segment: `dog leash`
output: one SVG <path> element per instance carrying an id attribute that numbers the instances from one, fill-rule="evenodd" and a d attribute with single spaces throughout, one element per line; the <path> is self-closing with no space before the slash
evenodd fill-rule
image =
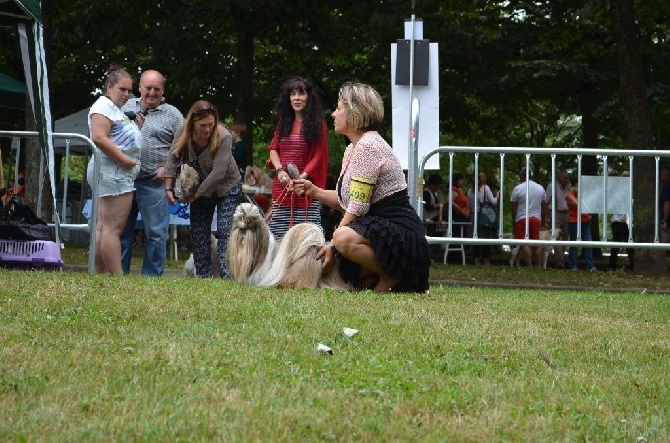
<path id="1" fill-rule="evenodd" d="M 265 218 L 268 225 L 270 225 L 273 218 L 288 195 L 290 191 L 290 181 L 283 189 L 279 197 L 273 205 L 268 213 Z M 289 228 L 293 226 L 294 218 L 295 214 L 294 209 L 296 205 L 295 200 L 296 196 L 295 193 L 291 193 L 290 214 L 289 224 Z M 311 205 L 312 201 L 312 197 L 308 196 L 305 196 L 306 205 L 305 212 L 305 222 L 308 222 L 308 210 Z"/>
<path id="2" fill-rule="evenodd" d="M 269 226 L 271 221 L 286 197 L 288 195 L 290 182 L 282 189 L 279 197 L 272 205 L 268 213 L 265 218 Z"/>
<path id="3" fill-rule="evenodd" d="M 296 196 L 294 192 L 291 195 L 290 215 L 289 228 L 293 226 L 294 216 L 295 200 Z M 307 223 L 308 221 L 308 210 L 311 205 L 312 201 L 312 197 L 306 196 L 305 197 L 305 201 L 306 205 L 305 210 L 305 218 L 304 222 Z"/>

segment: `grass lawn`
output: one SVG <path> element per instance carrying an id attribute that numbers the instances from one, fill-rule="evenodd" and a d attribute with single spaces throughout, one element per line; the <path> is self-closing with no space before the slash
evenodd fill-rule
<path id="1" fill-rule="evenodd" d="M 556 290 L 435 285 L 424 295 L 254 289 L 219 280 L 90 275 L 80 272 L 27 272 L 0 269 L 0 440 L 9 441 L 504 441 L 670 441 L 670 383 L 668 378 L 670 298 L 652 291 Z M 586 272 L 519 270 L 501 266 L 484 267 L 436 266 L 430 271 L 461 279 L 503 272 L 509 281 L 572 276 L 594 277 Z M 600 280 L 611 285 L 614 278 L 636 278 L 619 270 Z M 316 351 L 320 342 L 332 348 L 333 356 Z M 342 333 L 345 327 L 359 329 L 351 338 Z"/>
<path id="2" fill-rule="evenodd" d="M 593 275 L 583 270 L 575 272 L 550 268 L 546 270 L 510 267 L 508 263 L 508 254 L 502 253 L 493 256 L 493 266 L 474 266 L 469 256 L 465 267 L 460 264 L 442 265 L 442 253 L 434 250 L 433 258 L 434 262 L 430 270 L 430 278 L 436 284 L 466 286 L 525 287 L 564 288 L 572 289 L 585 288 L 598 288 L 611 291 L 627 290 L 637 292 L 657 292 L 670 294 L 670 276 L 652 277 L 632 273 L 623 268 L 616 271 L 608 271 L 608 257 L 596 258 L 596 265 L 601 270 Z M 88 245 L 72 243 L 66 245 L 62 252 L 62 257 L 66 269 L 74 264 L 79 270 L 84 269 L 88 262 Z M 166 272 L 171 275 L 179 275 L 189 252 L 180 250 L 178 260 L 168 259 L 166 266 Z M 142 269 L 143 248 L 139 247 L 134 249 L 131 267 L 136 270 Z M 627 265 L 627 259 L 622 256 L 619 260 L 619 266 Z M 580 266 L 584 268 L 584 262 L 580 261 Z"/>

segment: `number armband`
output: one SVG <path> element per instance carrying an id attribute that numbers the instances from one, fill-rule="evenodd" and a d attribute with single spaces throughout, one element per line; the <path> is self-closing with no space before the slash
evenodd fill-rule
<path id="1" fill-rule="evenodd" d="M 372 188 L 374 185 L 374 183 L 368 179 L 363 178 L 359 177 L 352 177 L 350 184 L 349 196 L 351 200 L 356 202 L 365 204 L 370 202 Z"/>

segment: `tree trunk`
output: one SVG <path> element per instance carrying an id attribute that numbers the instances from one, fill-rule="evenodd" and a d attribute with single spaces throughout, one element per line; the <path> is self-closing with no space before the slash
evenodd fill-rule
<path id="1" fill-rule="evenodd" d="M 633 0 L 613 0 L 612 5 L 613 23 L 618 50 L 622 99 L 626 123 L 626 140 L 631 149 L 652 149 L 652 135 L 649 106 L 647 101 L 643 63 L 635 24 Z M 653 242 L 655 216 L 658 209 L 655 199 L 656 191 L 656 183 L 652 180 L 642 180 L 638 178 L 655 176 L 654 158 L 637 159 L 634 165 L 633 177 L 635 181 L 634 194 L 633 234 L 636 242 Z M 659 250 L 643 249 L 635 252 L 635 272 L 651 275 L 661 275 L 666 273 L 665 251 Z"/>
<path id="2" fill-rule="evenodd" d="M 594 85 L 589 82 L 583 82 L 581 86 L 579 99 L 580 109 L 582 117 L 582 130 L 584 147 L 588 149 L 594 149 L 598 148 L 598 133 L 596 125 L 596 120 L 594 116 L 597 108 L 597 102 Z M 582 171 L 583 175 L 598 175 L 598 159 L 594 156 L 583 156 Z M 600 226 L 600 214 L 592 214 L 591 229 L 592 239 L 597 240 L 601 239 Z M 595 258 L 602 257 L 602 248 L 593 248 L 593 253 Z"/>

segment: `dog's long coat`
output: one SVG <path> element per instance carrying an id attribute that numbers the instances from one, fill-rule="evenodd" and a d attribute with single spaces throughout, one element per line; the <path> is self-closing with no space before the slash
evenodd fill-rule
<path id="1" fill-rule="evenodd" d="M 233 219 L 233 226 L 228 244 L 228 268 L 232 279 L 253 286 L 314 289 L 318 288 L 351 289 L 340 277 L 336 266 L 332 266 L 328 273 L 324 273 L 321 259 L 316 261 L 316 254 L 325 243 L 322 229 L 315 224 L 303 223 L 292 226 L 279 245 L 276 244 L 267 224 L 257 207 L 249 203 L 241 203 L 236 209 Z"/>

